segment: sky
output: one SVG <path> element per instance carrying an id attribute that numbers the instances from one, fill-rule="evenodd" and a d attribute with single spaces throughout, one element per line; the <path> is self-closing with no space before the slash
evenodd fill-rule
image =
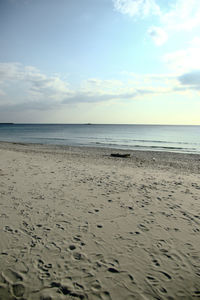
<path id="1" fill-rule="evenodd" d="M 92 123 L 159 124 L 175 124 L 200 125 L 200 0 L 39 0 L 0 0 L 0 122 L 33 123 Z"/>

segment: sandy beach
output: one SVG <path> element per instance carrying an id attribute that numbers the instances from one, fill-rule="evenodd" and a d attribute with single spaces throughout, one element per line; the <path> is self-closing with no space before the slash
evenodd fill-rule
<path id="1" fill-rule="evenodd" d="M 31 300 L 87 299 L 91 300 L 144 299 L 200 299 L 200 155 L 159 152 L 123 151 L 96 148 L 86 148 L 7 143 L 0 142 L 0 300 L 12 299 Z M 110 157 L 111 153 L 131 153 L 129 158 Z"/>

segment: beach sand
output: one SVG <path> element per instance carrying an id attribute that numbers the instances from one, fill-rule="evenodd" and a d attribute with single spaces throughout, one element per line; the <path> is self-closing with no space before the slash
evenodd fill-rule
<path id="1" fill-rule="evenodd" d="M 170 153 L 133 151 L 119 151 L 108 149 L 102 149 L 6 143 L 1 142 L 0 147 L 0 299 L 42 300 L 59 299 L 98 299 L 109 300 L 126 299 L 200 299 L 200 155 Z M 111 157 L 110 153 L 131 153 L 130 158 Z"/>

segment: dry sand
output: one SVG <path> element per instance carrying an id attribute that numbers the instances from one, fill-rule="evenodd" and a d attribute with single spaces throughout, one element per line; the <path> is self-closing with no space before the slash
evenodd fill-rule
<path id="1" fill-rule="evenodd" d="M 110 157 L 110 153 L 117 152 L 110 149 L 98 149 L 0 143 L 0 299 L 56 300 L 63 299 L 115 299 L 200 299 L 200 156 L 153 152 L 131 152 L 131 158 L 122 158 Z"/>

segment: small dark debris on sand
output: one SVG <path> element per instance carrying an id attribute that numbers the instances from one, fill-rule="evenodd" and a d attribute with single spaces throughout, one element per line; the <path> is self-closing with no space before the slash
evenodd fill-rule
<path id="1" fill-rule="evenodd" d="M 130 157 L 130 154 L 126 153 L 127 154 L 115 153 L 111 153 L 111 155 L 109 156 L 113 157 L 117 157 L 126 158 Z"/>

